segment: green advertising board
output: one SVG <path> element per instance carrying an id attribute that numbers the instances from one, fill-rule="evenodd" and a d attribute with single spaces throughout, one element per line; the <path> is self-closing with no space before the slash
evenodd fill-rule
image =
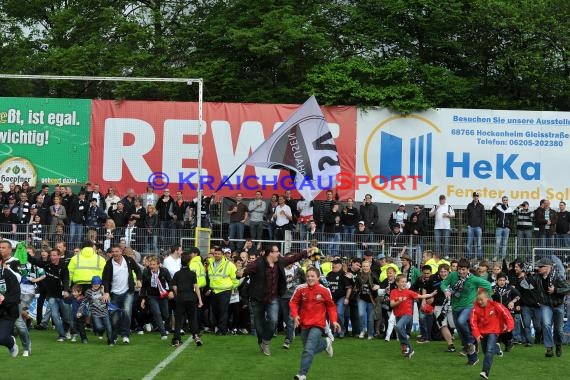
<path id="1" fill-rule="evenodd" d="M 21 184 L 25 181 L 37 188 L 43 184 L 73 185 L 85 182 L 88 176 L 88 170 L 90 131 L 91 100 L 77 99 L 27 98 L 0 98 L 0 181 L 7 190 L 9 183 Z"/>

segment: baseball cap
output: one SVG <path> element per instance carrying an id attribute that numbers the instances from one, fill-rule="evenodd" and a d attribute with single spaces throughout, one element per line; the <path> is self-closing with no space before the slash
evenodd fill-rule
<path id="1" fill-rule="evenodd" d="M 473 192 L 472 197 L 479 197 L 479 193 L 477 192 Z"/>
<path id="2" fill-rule="evenodd" d="M 342 264 L 342 260 L 340 259 L 334 259 L 333 261 L 332 259 L 332 264 Z"/>
<path id="3" fill-rule="evenodd" d="M 35 204 L 34 203 L 31 207 L 31 209 L 36 209 L 39 207 Z"/>
<path id="4" fill-rule="evenodd" d="M 551 259 L 544 257 L 546 258 L 542 258 L 537 262 L 536 266 L 538 267 L 551 266 L 553 265 L 553 261 Z"/>
<path id="5" fill-rule="evenodd" d="M 381 253 L 381 254 L 378 255 L 377 259 L 383 259 L 387 257 L 385 255 Z"/>
<path id="6" fill-rule="evenodd" d="M 94 285 L 100 285 L 102 284 L 102 280 L 100 276 L 93 276 L 92 279 L 91 284 Z"/>
<path id="7" fill-rule="evenodd" d="M 370 250 L 365 250 L 363 254 L 365 255 L 363 256 L 373 256 L 373 252 Z"/>
<path id="8" fill-rule="evenodd" d="M 231 249 L 229 248 L 222 248 L 222 252 L 225 254 L 226 253 L 231 253 Z"/>
<path id="9" fill-rule="evenodd" d="M 10 206 L 6 204 L 3 205 L 3 210 L 9 210 L 10 208 Z"/>
<path id="10" fill-rule="evenodd" d="M 365 225 L 365 222 L 363 221 L 359 221 L 358 224 L 362 224 Z"/>
<path id="11" fill-rule="evenodd" d="M 405 206 L 403 207 L 407 206 L 403 203 L 400 203 L 399 206 Z"/>

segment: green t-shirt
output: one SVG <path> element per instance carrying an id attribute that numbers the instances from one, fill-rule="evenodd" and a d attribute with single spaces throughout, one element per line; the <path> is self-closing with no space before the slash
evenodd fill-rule
<path id="1" fill-rule="evenodd" d="M 485 288 L 491 297 L 492 290 L 490 282 L 472 274 L 465 282 L 460 296 L 452 295 L 451 298 L 451 306 L 454 311 L 459 311 L 468 308 L 472 308 L 479 288 Z M 441 290 L 444 291 L 449 288 L 452 288 L 455 283 L 459 280 L 459 276 L 458 272 L 451 272 L 441 284 Z"/>

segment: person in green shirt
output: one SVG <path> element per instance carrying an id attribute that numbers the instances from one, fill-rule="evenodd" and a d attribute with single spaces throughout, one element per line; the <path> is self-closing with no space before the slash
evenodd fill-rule
<path id="1" fill-rule="evenodd" d="M 467 365 L 476 365 L 479 361 L 476 351 L 475 340 L 472 333 L 469 321 L 475 300 L 478 292 L 478 288 L 484 288 L 491 295 L 492 291 L 491 284 L 487 281 L 475 275 L 470 274 L 470 261 L 464 258 L 459 260 L 457 272 L 451 272 L 442 282 L 440 286 L 446 297 L 451 299 L 453 318 L 460 338 L 464 347 L 463 354 L 468 357 Z"/>

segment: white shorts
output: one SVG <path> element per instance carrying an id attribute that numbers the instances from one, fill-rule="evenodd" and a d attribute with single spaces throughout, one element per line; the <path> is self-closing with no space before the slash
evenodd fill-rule
<path id="1" fill-rule="evenodd" d="M 447 326 L 451 328 L 455 328 L 455 326 L 452 312 L 450 307 L 446 316 L 441 324 L 443 326 Z M 436 319 L 439 317 L 442 311 L 442 306 L 435 306 L 434 309 L 434 315 Z"/>

